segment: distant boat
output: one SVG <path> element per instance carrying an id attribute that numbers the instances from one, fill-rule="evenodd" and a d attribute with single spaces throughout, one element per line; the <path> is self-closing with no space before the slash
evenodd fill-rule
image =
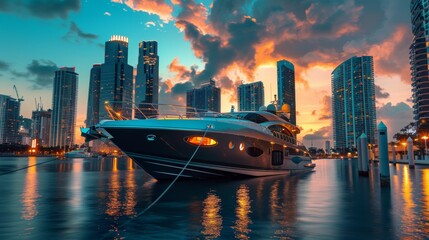
<path id="1" fill-rule="evenodd" d="M 181 176 L 187 178 L 205 179 L 210 178 L 241 177 L 254 177 L 289 174 L 293 172 L 311 172 L 315 166 L 307 150 L 296 138 L 299 128 L 289 122 L 283 117 L 276 115 L 275 107 L 271 106 L 267 111 L 216 113 L 193 111 L 187 111 L 184 115 L 174 116 L 180 110 L 173 110 L 167 114 L 138 119 L 127 120 L 120 114 L 113 111 L 108 104 L 106 108 L 114 120 L 105 120 L 93 127 L 80 130 L 86 141 L 105 138 L 109 139 L 148 173 L 156 179 L 170 179 L 176 177 L 186 165 L 186 169 Z M 201 146 L 201 147 L 196 155 L 196 148 Z M 267 112 L 273 107 L 273 112 Z M 191 156 L 195 158 L 190 163 Z M 170 105 L 169 109 L 175 107 Z M 162 105 L 158 105 L 159 110 Z"/>
<path id="2" fill-rule="evenodd" d="M 87 158 L 92 157 L 91 154 L 92 153 L 87 152 L 87 149 L 76 149 L 69 152 L 65 153 L 65 157 L 68 158 Z"/>

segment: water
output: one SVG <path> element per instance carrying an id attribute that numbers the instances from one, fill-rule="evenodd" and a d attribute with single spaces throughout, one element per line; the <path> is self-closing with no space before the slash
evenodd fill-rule
<path id="1" fill-rule="evenodd" d="M 112 239 L 116 238 L 135 239 L 429 239 L 429 167 L 418 166 L 410 170 L 407 165 L 391 166 L 391 188 L 380 188 L 377 167 L 373 165 L 369 177 L 357 176 L 356 160 L 317 160 L 316 171 L 308 174 L 240 180 L 187 181 L 177 182 L 163 198 L 147 212 L 136 218 L 167 186 L 169 182 L 157 182 L 127 158 L 81 159 L 62 160 L 36 157 L 20 158 L 10 158 L 2 157 L 0 163 L 0 186 L 0 239 Z M 37 163 L 41 165 L 14 172 L 9 172 Z"/>

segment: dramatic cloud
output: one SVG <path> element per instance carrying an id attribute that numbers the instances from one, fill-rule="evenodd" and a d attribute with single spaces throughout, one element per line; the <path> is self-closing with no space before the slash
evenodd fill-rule
<path id="1" fill-rule="evenodd" d="M 173 19 L 172 15 L 173 9 L 173 7 L 168 4 L 167 4 L 165 0 L 112 0 L 110 1 L 125 4 L 132 9 L 136 11 L 140 11 L 145 12 L 150 14 L 154 14 L 159 16 L 161 20 L 165 22 L 169 22 Z"/>
<path id="2" fill-rule="evenodd" d="M 81 0 L 46 0 L 42 1 L 38 0 L 0 0 L 0 12 L 8 12 L 24 16 L 30 15 L 41 18 L 54 18 L 58 17 L 63 18 L 67 18 L 71 11 L 79 11 L 81 6 Z"/>
<path id="3" fill-rule="evenodd" d="M 332 138 L 332 131 L 331 126 L 326 126 L 317 130 L 310 134 L 305 135 L 303 138 L 303 140 L 307 141 L 316 140 L 328 140 Z"/>
<path id="4" fill-rule="evenodd" d="M 321 120 L 330 120 L 332 117 L 332 97 L 330 96 L 325 95 L 324 97 L 323 95 L 322 101 L 321 103 L 322 107 L 320 110 L 320 114 L 318 119 Z"/>
<path id="5" fill-rule="evenodd" d="M 69 41 L 73 40 L 79 43 L 80 39 L 84 39 L 88 41 L 90 41 L 98 38 L 98 36 L 94 34 L 90 33 L 85 33 L 80 29 L 78 27 L 74 22 L 71 22 L 69 32 L 68 30 L 67 34 L 62 38 Z"/>
<path id="6" fill-rule="evenodd" d="M 38 60 L 34 60 L 27 66 L 28 74 L 28 75 L 36 77 L 33 79 L 28 81 L 33 82 L 33 89 L 40 89 L 44 88 L 49 87 L 52 85 L 55 72 L 58 68 L 56 64 L 51 61 L 47 60 L 43 60 L 37 61 Z"/>
<path id="7" fill-rule="evenodd" d="M 411 35 L 409 28 L 410 22 L 409 11 L 403 11 L 410 6 L 406 1 L 395 2 L 387 0 L 374 1 L 334 0 L 325 2 L 297 1 L 272 1 L 258 0 L 252 1 L 238 0 L 234 1 L 224 0 L 214 1 L 208 10 L 203 4 L 198 4 L 193 0 L 172 0 L 173 5 L 180 7 L 176 19 L 176 26 L 184 32 L 185 39 L 189 40 L 195 55 L 204 62 L 204 68 L 190 80 L 195 87 L 211 78 L 217 79 L 217 84 L 226 87 L 221 90 L 234 95 L 233 87 L 241 80 L 252 82 L 257 68 L 264 65 L 274 65 L 279 59 L 286 59 L 294 63 L 296 71 L 296 81 L 306 88 L 311 87 L 307 81 L 300 76 L 309 68 L 317 65 L 332 68 L 353 56 L 373 55 L 375 64 L 375 71 L 378 76 L 386 76 L 399 75 L 404 82 L 409 81 L 409 67 L 407 53 Z M 379 91 L 379 96 L 385 97 L 387 93 Z M 330 115 L 321 113 L 321 118 L 325 119 Z"/>
<path id="8" fill-rule="evenodd" d="M 375 88 L 375 95 L 376 99 L 380 99 L 387 98 L 391 95 L 390 94 L 386 92 L 384 92 L 384 89 L 380 87 L 381 86 L 375 84 L 374 86 Z"/>
<path id="9" fill-rule="evenodd" d="M 377 109 L 377 125 L 381 120 L 385 123 L 388 128 L 388 139 L 392 139 L 393 135 L 399 131 L 402 128 L 408 124 L 413 121 L 413 117 L 412 108 L 407 104 L 403 102 L 398 103 L 397 105 L 394 105 L 390 102 Z"/>
<path id="10" fill-rule="evenodd" d="M 0 60 L 0 71 L 4 71 L 9 69 L 9 64 L 6 62 Z"/>

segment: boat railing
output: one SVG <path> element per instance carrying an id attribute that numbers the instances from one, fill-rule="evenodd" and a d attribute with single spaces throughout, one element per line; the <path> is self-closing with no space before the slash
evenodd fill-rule
<path id="1" fill-rule="evenodd" d="M 272 132 L 274 136 L 287 142 L 298 146 L 303 146 L 303 144 L 299 141 L 292 137 L 280 132 L 276 131 L 272 131 Z"/>
<path id="2" fill-rule="evenodd" d="M 153 118 L 162 119 L 186 119 L 208 117 L 216 117 L 220 115 L 220 113 L 216 112 L 198 109 L 179 105 L 167 104 L 163 104 L 141 103 L 137 104 L 132 102 L 120 101 L 106 101 L 104 105 L 105 111 L 106 109 L 107 116 L 99 116 L 102 117 L 108 117 L 113 120 L 147 119 Z"/>

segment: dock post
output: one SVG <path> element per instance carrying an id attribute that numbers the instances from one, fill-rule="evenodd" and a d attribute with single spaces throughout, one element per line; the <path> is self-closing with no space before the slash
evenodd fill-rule
<path id="1" fill-rule="evenodd" d="M 396 165 L 396 153 L 395 144 L 393 143 L 391 144 L 392 150 L 392 159 L 393 165 Z"/>
<path id="2" fill-rule="evenodd" d="M 360 174 L 362 170 L 362 148 L 360 140 L 360 137 L 358 137 L 356 141 L 357 145 L 358 157 L 358 173 L 360 176 Z"/>
<path id="3" fill-rule="evenodd" d="M 413 141 L 411 137 L 410 136 L 407 140 L 407 147 L 408 155 L 409 167 L 410 169 L 414 169 L 415 168 L 414 157 L 413 145 Z"/>
<path id="4" fill-rule="evenodd" d="M 381 186 L 390 186 L 390 174 L 389 169 L 388 148 L 388 143 L 387 128 L 385 124 L 381 121 L 378 126 L 378 137 L 379 153 L 380 175 L 380 182 Z"/>
<path id="5" fill-rule="evenodd" d="M 369 166 L 369 161 L 368 146 L 368 142 L 367 137 L 365 133 L 362 133 L 360 137 L 361 153 L 362 157 L 361 158 L 361 171 L 359 175 L 364 176 L 368 176 Z"/>

